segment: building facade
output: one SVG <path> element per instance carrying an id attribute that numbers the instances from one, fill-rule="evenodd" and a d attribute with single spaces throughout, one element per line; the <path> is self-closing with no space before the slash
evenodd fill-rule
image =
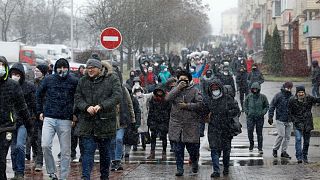
<path id="1" fill-rule="evenodd" d="M 234 8 L 227 10 L 222 13 L 221 16 L 221 21 L 222 25 L 221 32 L 222 35 L 235 35 L 239 34 L 238 25 L 237 27 L 238 21 L 238 8 Z"/>

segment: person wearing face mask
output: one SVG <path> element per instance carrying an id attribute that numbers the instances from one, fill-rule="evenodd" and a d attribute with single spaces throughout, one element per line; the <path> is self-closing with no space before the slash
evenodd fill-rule
<path id="1" fill-rule="evenodd" d="M 13 136 L 13 134 L 16 134 L 18 129 L 24 125 L 28 127 L 30 117 L 28 108 L 26 102 L 24 98 L 24 93 L 22 90 L 21 85 L 19 85 L 19 82 L 15 81 L 9 77 L 9 68 L 8 63 L 5 57 L 1 56 L 0 57 L 0 110 L 1 114 L 0 119 L 0 142 L 1 146 L 0 151 L 0 179 L 7 179 L 6 172 L 6 165 L 7 161 L 6 159 L 9 148 L 13 140 L 14 139 L 19 139 L 19 137 L 15 138 Z M 24 164 L 16 164 L 20 166 L 15 171 L 15 178 L 20 179 L 24 179 L 24 177 L 19 171 L 21 167 L 24 168 Z M 26 133 L 21 134 L 23 129 L 21 128 L 20 133 L 21 139 L 25 139 Z M 20 153 L 16 155 L 19 160 L 24 159 L 24 153 L 22 156 Z M 24 151 L 24 146 L 18 148 L 22 148 L 20 152 Z M 17 76 L 15 79 L 18 80 Z M 21 173 L 24 173 L 23 170 Z M 17 161 L 13 162 L 16 163 Z"/>
<path id="2" fill-rule="evenodd" d="M 131 89 L 134 85 L 134 78 L 136 77 L 136 73 L 133 69 L 131 72 L 130 70 L 129 77 L 130 75 L 129 79 L 126 80 L 126 84 L 128 84 L 130 88 L 131 86 Z"/>
<path id="3" fill-rule="evenodd" d="M 268 122 L 271 126 L 273 123 L 274 112 L 276 109 L 276 125 L 278 134 L 274 144 L 273 147 L 273 155 L 276 159 L 277 157 L 277 152 L 280 148 L 281 144 L 282 145 L 281 152 L 281 157 L 291 159 L 291 158 L 287 152 L 287 148 L 290 140 L 292 126 L 292 122 L 289 121 L 288 110 L 288 104 L 289 100 L 292 96 L 291 90 L 293 86 L 292 82 L 285 82 L 281 88 L 281 92 L 277 93 L 273 98 L 270 104 L 269 113 L 268 118 L 269 116 Z"/>
<path id="4" fill-rule="evenodd" d="M 150 66 L 150 67 L 144 69 L 144 74 L 143 72 L 140 76 L 141 84 L 141 86 L 145 88 L 148 93 L 152 92 L 154 89 L 157 83 L 158 83 L 157 78 L 153 72 L 153 67 Z"/>
<path id="5" fill-rule="evenodd" d="M 177 171 L 176 176 L 183 176 L 184 172 L 183 164 L 184 160 L 184 149 L 186 148 L 189 153 L 192 164 L 192 172 L 197 174 L 198 170 L 198 163 L 200 143 L 200 133 L 199 128 L 200 116 L 198 112 L 202 110 L 202 96 L 199 90 L 195 86 L 190 83 L 192 80 L 192 75 L 187 71 L 181 71 L 177 76 L 178 79 L 177 86 L 175 87 L 166 95 L 165 100 L 170 102 L 172 105 L 170 116 L 169 129 L 169 140 L 174 142 L 175 155 L 176 159 Z"/>
<path id="6" fill-rule="evenodd" d="M 223 175 L 229 175 L 229 166 L 231 147 L 231 143 L 233 136 L 233 132 L 231 132 L 231 127 L 233 122 L 233 118 L 237 117 L 240 112 L 238 104 L 233 97 L 226 93 L 222 84 L 218 79 L 214 79 L 210 84 L 206 90 L 208 95 L 204 100 L 204 113 L 209 116 L 208 131 L 208 138 L 209 144 L 211 151 L 211 155 L 213 167 L 213 172 L 210 177 L 220 177 L 219 159 L 221 155 L 221 152 L 223 152 Z"/>
<path id="7" fill-rule="evenodd" d="M 239 92 L 241 108 L 241 112 L 243 112 L 244 106 L 243 108 L 244 99 L 248 94 L 248 84 L 247 80 L 248 76 L 247 72 L 244 66 L 241 66 L 236 76 L 237 91 Z"/>
<path id="8" fill-rule="evenodd" d="M 151 133 L 151 147 L 150 154 L 147 159 L 155 159 L 155 155 L 156 139 L 159 134 L 161 141 L 162 139 L 162 160 L 166 160 L 167 139 L 167 135 L 168 133 L 170 116 L 171 106 L 170 102 L 165 101 L 165 96 L 166 94 L 164 90 L 164 88 L 161 84 L 161 86 L 157 86 L 153 93 L 153 97 L 151 99 L 149 103 L 149 111 L 148 115 L 147 124 L 150 129 Z"/>
<path id="9" fill-rule="evenodd" d="M 69 169 L 71 149 L 71 126 L 74 119 L 73 115 L 74 97 L 78 81 L 76 78 L 69 74 L 69 62 L 65 59 L 62 58 L 57 60 L 54 67 L 54 74 L 46 76 L 42 81 L 36 92 L 37 112 L 39 118 L 43 123 L 42 139 L 41 144 L 44 156 L 47 172 L 52 179 L 57 179 L 55 161 L 52 155 L 52 140 L 56 132 L 59 138 L 61 154 L 61 162 L 60 166 L 61 168 L 60 179 L 66 179 L 69 173 Z"/>
<path id="10" fill-rule="evenodd" d="M 140 126 L 138 129 L 138 131 L 141 137 L 142 147 L 143 150 L 147 149 L 146 148 L 146 144 L 149 132 L 148 126 L 147 123 L 149 106 L 149 102 L 153 95 L 153 93 L 144 94 L 144 91 L 141 86 L 135 86 L 132 88 L 133 96 L 137 98 L 141 112 L 141 117 Z M 138 150 L 136 148 L 138 147 L 134 146 L 133 149 L 134 151 Z"/>
<path id="11" fill-rule="evenodd" d="M 200 69 L 197 71 L 195 66 L 191 66 L 190 69 L 190 74 L 191 72 L 193 82 L 196 88 L 200 89 L 200 78 L 206 67 L 206 58 L 203 63 L 203 64 L 200 65 Z M 190 61 L 187 65 L 188 68 L 190 64 Z"/>
<path id="12" fill-rule="evenodd" d="M 30 143 L 33 144 L 33 138 L 35 139 L 36 143 L 35 143 L 37 147 L 37 151 L 35 159 L 35 171 L 41 171 L 43 166 L 43 153 L 41 145 L 42 131 L 43 121 L 40 120 L 39 117 L 36 117 L 34 132 L 34 134 L 32 138 Z M 48 73 L 49 67 L 46 65 L 37 65 L 35 69 L 34 70 L 35 79 L 34 80 L 34 84 L 36 88 L 37 90 L 45 77 Z M 30 148 L 29 141 L 28 141 L 26 149 L 26 158 L 29 159 L 30 159 Z"/>
<path id="13" fill-rule="evenodd" d="M 170 77 L 171 77 L 171 73 L 168 71 L 168 67 L 166 66 L 161 65 L 160 67 L 161 71 L 158 76 L 158 82 L 164 84 L 165 84 Z"/>
<path id="14" fill-rule="evenodd" d="M 232 87 L 233 93 L 234 95 L 236 91 L 235 86 L 234 80 L 232 74 L 229 69 L 229 66 L 225 66 L 224 65 L 222 74 L 220 74 L 219 78 L 223 85 L 230 85 Z"/>
<path id="15" fill-rule="evenodd" d="M 295 135 L 295 144 L 296 158 L 299 164 L 301 162 L 308 163 L 308 152 L 310 139 L 311 135 L 311 131 L 314 129 L 312 113 L 312 106 L 316 104 L 316 103 L 320 103 L 320 98 L 318 98 L 311 96 L 305 92 L 305 87 L 300 85 L 296 87 L 296 92 L 295 96 L 291 97 L 289 100 L 288 104 L 288 108 L 289 120 L 293 122 L 294 129 Z M 303 137 L 303 148 L 301 148 L 302 139 Z"/>
<path id="16" fill-rule="evenodd" d="M 86 73 L 84 77 L 79 80 L 74 98 L 75 105 L 74 106 L 75 111 L 78 112 L 79 126 L 79 133 L 82 149 L 82 179 L 90 180 L 90 178 L 94 163 L 94 157 L 96 149 L 99 148 L 100 164 L 100 179 L 109 179 L 110 158 L 111 145 L 112 139 L 116 138 L 117 125 L 120 126 L 119 114 L 117 114 L 117 107 L 121 102 L 121 98 L 123 94 L 121 86 L 121 82 L 117 72 L 115 72 L 111 64 L 105 61 L 102 62 L 96 59 L 88 59 L 86 63 Z M 62 156 L 60 160 L 64 160 Z"/>
<path id="17" fill-rule="evenodd" d="M 261 85 L 263 82 L 264 84 L 264 79 L 263 75 L 258 68 L 257 64 L 253 64 L 252 67 L 252 72 L 249 73 L 248 78 L 248 84 L 250 88 L 252 84 L 256 82 L 257 82 Z"/>
<path id="18" fill-rule="evenodd" d="M 250 54 L 248 58 L 245 62 L 248 74 L 249 73 L 253 72 L 252 71 L 252 67 L 254 63 L 254 61 L 251 55 Z"/>
<path id="19" fill-rule="evenodd" d="M 26 120 L 21 119 L 21 117 L 17 116 L 16 121 L 16 130 L 13 134 L 11 147 L 11 151 L 12 167 L 15 174 L 15 178 L 19 179 L 24 176 L 25 164 L 25 148 L 26 144 L 27 136 L 32 136 L 34 127 L 34 118 Z M 25 73 L 23 65 L 20 63 L 16 63 L 9 69 L 9 77 L 14 81 L 18 82 L 23 92 L 25 101 L 26 101 L 29 113 L 31 117 L 35 117 L 36 110 L 35 95 L 35 86 L 31 83 L 25 80 Z M 33 146 L 34 151 L 36 154 L 37 147 Z M 25 124 L 22 122 L 27 122 Z"/>
<path id="20" fill-rule="evenodd" d="M 260 83 L 256 82 L 252 84 L 251 88 L 251 92 L 246 98 L 244 104 L 244 111 L 246 115 L 247 119 L 247 127 L 249 142 L 250 142 L 249 151 L 252 152 L 254 147 L 254 139 L 253 137 L 254 127 L 256 127 L 257 138 L 258 144 L 258 150 L 259 154 L 263 154 L 263 134 L 264 116 L 267 112 L 269 108 L 269 103 L 267 97 L 263 94 L 260 93 L 261 89 Z"/>

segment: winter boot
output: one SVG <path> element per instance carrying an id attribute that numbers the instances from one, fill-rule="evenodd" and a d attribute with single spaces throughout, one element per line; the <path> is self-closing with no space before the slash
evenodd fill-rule
<path id="1" fill-rule="evenodd" d="M 116 171 L 123 170 L 122 163 L 121 165 L 121 160 L 116 160 Z"/>
<path id="2" fill-rule="evenodd" d="M 154 159 L 155 159 L 155 152 L 156 151 L 152 150 L 151 149 L 150 154 L 147 158 L 147 159 L 151 159 L 149 160 Z"/>
<path id="3" fill-rule="evenodd" d="M 117 169 L 117 165 L 115 160 L 114 160 L 112 161 L 111 162 L 111 171 L 115 171 Z"/>

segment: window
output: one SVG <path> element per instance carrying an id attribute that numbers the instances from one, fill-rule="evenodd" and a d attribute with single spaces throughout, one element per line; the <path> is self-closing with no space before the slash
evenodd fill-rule
<path id="1" fill-rule="evenodd" d="M 277 17 L 281 16 L 281 1 L 273 1 L 273 9 L 272 7 L 273 11 L 273 17 Z"/>

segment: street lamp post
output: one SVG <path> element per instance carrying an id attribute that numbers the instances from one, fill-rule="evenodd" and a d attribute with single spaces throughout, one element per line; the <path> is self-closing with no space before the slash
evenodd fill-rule
<path id="1" fill-rule="evenodd" d="M 71 0 L 71 62 L 75 61 L 74 60 L 74 56 L 73 51 L 74 51 L 73 44 L 74 39 L 73 28 L 73 0 Z"/>

